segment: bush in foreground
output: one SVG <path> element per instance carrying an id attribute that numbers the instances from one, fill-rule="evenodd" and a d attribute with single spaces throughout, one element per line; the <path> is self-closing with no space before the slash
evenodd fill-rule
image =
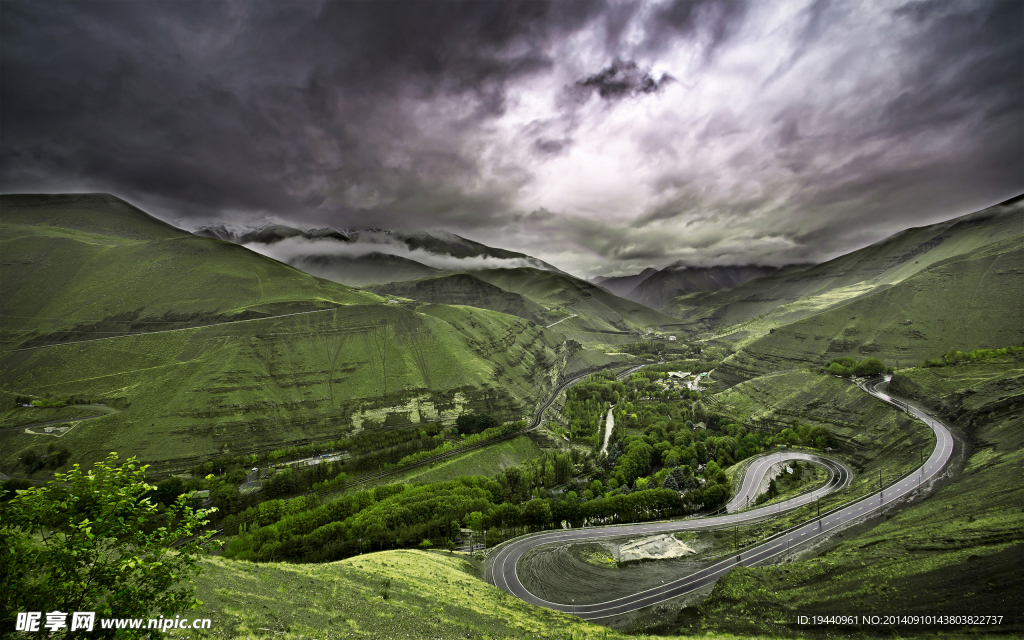
<path id="1" fill-rule="evenodd" d="M 172 550 L 170 544 L 198 534 L 209 511 L 192 509 L 183 495 L 163 513 L 144 495 L 155 487 L 145 482 L 146 466 L 141 466 L 134 457 L 118 466 L 116 452 L 84 474 L 78 465 L 42 487 L 19 490 L 14 498 L 0 504 L 0 575 L 4 576 L 0 597 L 3 625 L 13 629 L 18 611 L 94 611 L 98 616 L 147 617 L 154 613 L 170 616 L 198 605 L 190 579 L 199 573 L 198 561 L 210 536 L 202 534 Z"/>

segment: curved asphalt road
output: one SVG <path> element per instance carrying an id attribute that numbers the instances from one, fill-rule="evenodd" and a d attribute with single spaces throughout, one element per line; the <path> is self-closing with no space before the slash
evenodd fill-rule
<path id="1" fill-rule="evenodd" d="M 830 476 L 826 483 L 813 491 L 797 496 L 790 501 L 781 502 L 769 507 L 777 512 L 784 503 L 787 510 L 805 504 L 834 491 L 846 487 L 852 478 L 854 472 L 840 462 L 823 456 L 801 452 L 782 450 L 753 458 L 753 462 L 745 471 L 740 489 L 725 507 L 727 513 L 737 512 L 747 507 L 759 494 L 758 490 L 764 477 L 773 466 L 785 461 L 796 460 L 808 461 L 824 467 Z"/>
<path id="2" fill-rule="evenodd" d="M 668 522 L 546 532 L 517 539 L 503 545 L 489 558 L 485 577 L 489 582 L 530 603 L 575 615 L 586 620 L 595 620 L 632 612 L 690 592 L 713 582 L 736 566 L 752 566 L 786 553 L 792 548 L 838 530 L 845 524 L 876 511 L 885 505 L 899 500 L 942 472 L 953 452 L 954 440 L 950 432 L 934 417 L 879 390 L 887 381 L 872 383 L 860 383 L 861 388 L 872 395 L 913 415 L 927 424 L 936 434 L 936 446 L 922 467 L 881 491 L 778 534 L 761 545 L 748 548 L 711 566 L 667 584 L 603 603 L 580 605 L 548 602 L 530 593 L 520 581 L 516 570 L 519 560 L 528 550 L 541 545 L 628 536 L 643 536 L 691 529 L 721 527 L 758 520 L 784 509 L 789 510 L 815 499 L 815 491 L 775 505 L 714 517 Z M 848 475 L 841 485 L 830 484 L 828 490 L 835 490 L 850 481 Z M 832 468 L 836 481 L 842 467 Z"/>

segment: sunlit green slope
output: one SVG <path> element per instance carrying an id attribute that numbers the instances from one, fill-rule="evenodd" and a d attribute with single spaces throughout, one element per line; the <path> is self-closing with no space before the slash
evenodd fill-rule
<path id="1" fill-rule="evenodd" d="M 314 277 L 235 245 L 210 238 L 199 237 L 161 222 L 120 199 L 102 193 L 67 196 L 0 195 L 0 284 L 4 293 L 0 300 L 4 345 L 11 348 L 34 338 L 32 344 L 180 327 L 232 319 L 315 309 L 330 306 L 381 302 L 378 296 Z"/>
<path id="2" fill-rule="evenodd" d="M 406 550 L 374 553 L 324 565 L 255 564 L 212 558 L 204 563 L 206 572 L 197 579 L 198 597 L 204 604 L 195 616 L 212 617 L 212 626 L 224 638 L 250 638 L 269 633 L 282 639 L 340 637 L 346 638 L 432 640 L 439 638 L 492 640 L 551 638 L 570 640 L 655 640 L 654 636 L 626 635 L 566 614 L 528 604 L 478 579 L 479 566 L 462 555 Z"/>
<path id="3" fill-rule="evenodd" d="M 895 284 L 878 288 L 873 292 L 831 309 L 774 329 L 766 335 L 745 344 L 739 352 L 725 360 L 713 376 L 728 385 L 769 372 L 826 364 L 832 359 L 845 356 L 878 358 L 890 366 L 905 366 L 953 349 L 995 348 L 1022 343 L 1024 335 L 1024 235 L 985 244 L 981 248 L 936 262 Z"/>
<path id="4" fill-rule="evenodd" d="M 749 281 L 733 289 L 707 294 L 693 294 L 678 298 L 662 310 L 692 322 L 694 326 L 723 334 L 737 331 L 735 339 L 751 340 L 775 328 L 843 304 L 905 280 L 942 261 L 958 256 L 966 256 L 987 245 L 1018 236 L 1024 231 L 1024 195 L 978 212 L 933 225 L 905 230 L 885 240 L 808 269 L 786 270 L 780 274 Z"/>

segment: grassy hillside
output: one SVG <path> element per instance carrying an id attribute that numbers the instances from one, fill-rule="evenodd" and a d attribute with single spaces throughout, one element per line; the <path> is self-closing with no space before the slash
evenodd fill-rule
<path id="1" fill-rule="evenodd" d="M 969 442 L 968 457 L 954 461 L 954 469 L 963 469 L 958 478 L 928 499 L 898 513 L 843 535 L 837 547 L 824 555 L 772 568 L 735 570 L 718 583 L 710 599 L 695 612 L 682 612 L 676 624 L 660 627 L 684 633 L 700 629 L 714 632 L 761 633 L 782 628 L 793 629 L 796 615 L 838 615 L 890 611 L 908 615 L 991 614 L 1005 616 L 1000 627 L 976 627 L 972 634 L 1024 632 L 1024 607 L 1020 598 L 1024 583 L 1019 568 L 1024 559 L 1024 503 L 1021 499 L 1020 476 L 1024 461 L 1024 422 L 1021 417 L 1024 358 L 1008 358 L 937 369 L 913 369 L 899 373 L 896 387 L 919 396 L 960 427 Z M 958 626 L 897 626 L 890 631 L 905 637 L 911 634 L 957 633 Z M 830 626 L 826 631 L 839 633 L 854 631 Z"/>
<path id="2" fill-rule="evenodd" d="M 4 294 L 0 300 L 4 346 L 10 348 L 63 340 L 85 339 L 190 326 L 234 319 L 316 309 L 331 306 L 382 302 L 378 296 L 322 280 L 243 248 L 211 238 L 197 237 L 155 219 L 125 202 L 102 193 L 77 196 L 0 196 L 0 251 L 3 255 L 0 278 Z"/>
<path id="3" fill-rule="evenodd" d="M 90 461 L 114 450 L 159 463 L 156 471 L 187 467 L 210 456 L 247 453 L 336 438 L 365 429 L 398 429 L 432 421 L 450 422 L 462 411 L 477 410 L 516 420 L 532 412 L 535 400 L 553 381 L 560 358 L 558 337 L 523 320 L 503 314 L 464 307 L 431 306 L 422 313 L 388 304 L 356 305 L 302 315 L 48 347 L 11 353 L 0 361 L 0 378 L 7 393 L 102 401 L 124 410 L 120 413 L 86 422 L 61 437 L 61 442 Z M 9 465 L 20 450 L 34 441 L 33 436 L 22 432 L 3 432 L 2 464 Z"/>
<path id="4" fill-rule="evenodd" d="M 845 356 L 878 358 L 890 366 L 905 366 L 953 349 L 996 348 L 1019 343 L 1024 339 L 1024 271 L 1024 235 L 986 244 L 981 248 L 936 262 L 908 278 L 832 309 L 769 331 L 767 335 L 747 343 L 740 352 L 726 359 L 714 374 L 716 379 L 730 384 L 768 372 L 803 367 L 808 363 L 824 365 L 834 358 Z"/>
<path id="5" fill-rule="evenodd" d="M 557 638 L 565 640 L 654 639 L 650 636 L 624 635 L 569 615 L 530 605 L 478 579 L 479 565 L 463 556 L 439 552 L 405 550 L 375 553 L 323 565 L 256 564 L 211 558 L 205 562 L 206 572 L 197 579 L 198 597 L 205 604 L 193 615 L 212 618 L 212 628 L 225 638 L 250 638 L 267 634 L 286 639 L 346 637 L 350 638 L 467 639 Z"/>
<path id="6" fill-rule="evenodd" d="M 507 291 L 521 295 L 546 309 L 549 324 L 563 320 L 551 329 L 567 334 L 571 333 L 587 342 L 606 343 L 609 337 L 614 341 L 616 336 L 631 336 L 650 328 L 679 322 L 673 318 L 634 302 L 618 297 L 595 285 L 563 274 L 531 268 L 493 269 L 473 272 L 473 276 Z"/>
<path id="7" fill-rule="evenodd" d="M 395 281 L 401 281 L 442 275 L 446 272 L 403 257 L 376 252 L 356 257 L 328 255 L 312 255 L 295 258 L 290 261 L 291 265 L 312 275 L 350 286 L 366 286 Z"/>
<path id="8" fill-rule="evenodd" d="M 3 196 L 3 314 L 8 348 L 0 357 L 0 392 L 7 403 L 24 396 L 106 403 L 120 412 L 81 422 L 58 438 L 74 455 L 73 462 L 89 463 L 113 450 L 151 462 L 158 473 L 184 469 L 214 456 L 244 454 L 338 438 L 365 429 L 410 429 L 423 422 L 450 422 L 462 411 L 483 411 L 509 420 L 527 417 L 556 378 L 595 359 L 595 355 L 564 348 L 564 337 L 511 315 L 470 307 L 389 303 L 385 298 L 317 278 L 233 244 L 182 232 L 112 196 Z M 0 468 L 11 470 L 20 451 L 57 437 L 0 430 Z M 0 428 L 26 423 L 23 411 L 0 413 Z"/>
<path id="9" fill-rule="evenodd" d="M 678 298 L 662 310 L 721 334 L 742 330 L 750 341 L 775 328 L 835 307 L 902 281 L 950 258 L 968 255 L 987 245 L 1019 236 L 1024 225 L 1024 195 L 978 212 L 933 225 L 905 230 L 885 240 L 808 269 L 794 271 L 786 270 L 777 275 L 756 279 L 729 290 L 708 294 L 693 294 Z"/>
<path id="10" fill-rule="evenodd" d="M 510 467 L 516 467 L 524 462 L 538 457 L 543 451 L 529 436 L 520 436 L 513 439 L 447 459 L 427 466 L 415 468 L 388 478 L 387 483 L 418 482 L 438 482 L 452 480 L 462 476 L 477 475 L 489 476 Z"/>
<path id="11" fill-rule="evenodd" d="M 750 280 L 776 274 L 780 270 L 775 267 L 752 265 L 701 267 L 692 267 L 682 264 L 672 264 L 642 280 L 630 291 L 624 297 L 656 309 L 662 308 L 671 303 L 677 296 L 698 292 L 712 292 L 736 287 Z"/>
<path id="12" fill-rule="evenodd" d="M 439 277 L 386 284 L 370 287 L 373 292 L 386 296 L 399 296 L 429 303 L 472 306 L 514 315 L 538 324 L 549 324 L 546 320 L 546 311 L 541 306 L 519 294 L 508 291 L 468 274 L 461 273 Z"/>

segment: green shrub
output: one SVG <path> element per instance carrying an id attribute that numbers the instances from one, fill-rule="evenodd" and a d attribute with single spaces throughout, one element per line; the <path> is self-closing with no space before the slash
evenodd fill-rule
<path id="1" fill-rule="evenodd" d="M 853 372 L 856 376 L 875 376 L 884 374 L 886 371 L 886 365 L 876 358 L 867 358 L 856 365 Z"/>
<path id="2" fill-rule="evenodd" d="M 834 362 L 829 365 L 828 370 L 829 373 L 835 375 L 843 377 L 849 377 L 853 373 L 852 369 L 842 365 L 837 362 Z"/>

